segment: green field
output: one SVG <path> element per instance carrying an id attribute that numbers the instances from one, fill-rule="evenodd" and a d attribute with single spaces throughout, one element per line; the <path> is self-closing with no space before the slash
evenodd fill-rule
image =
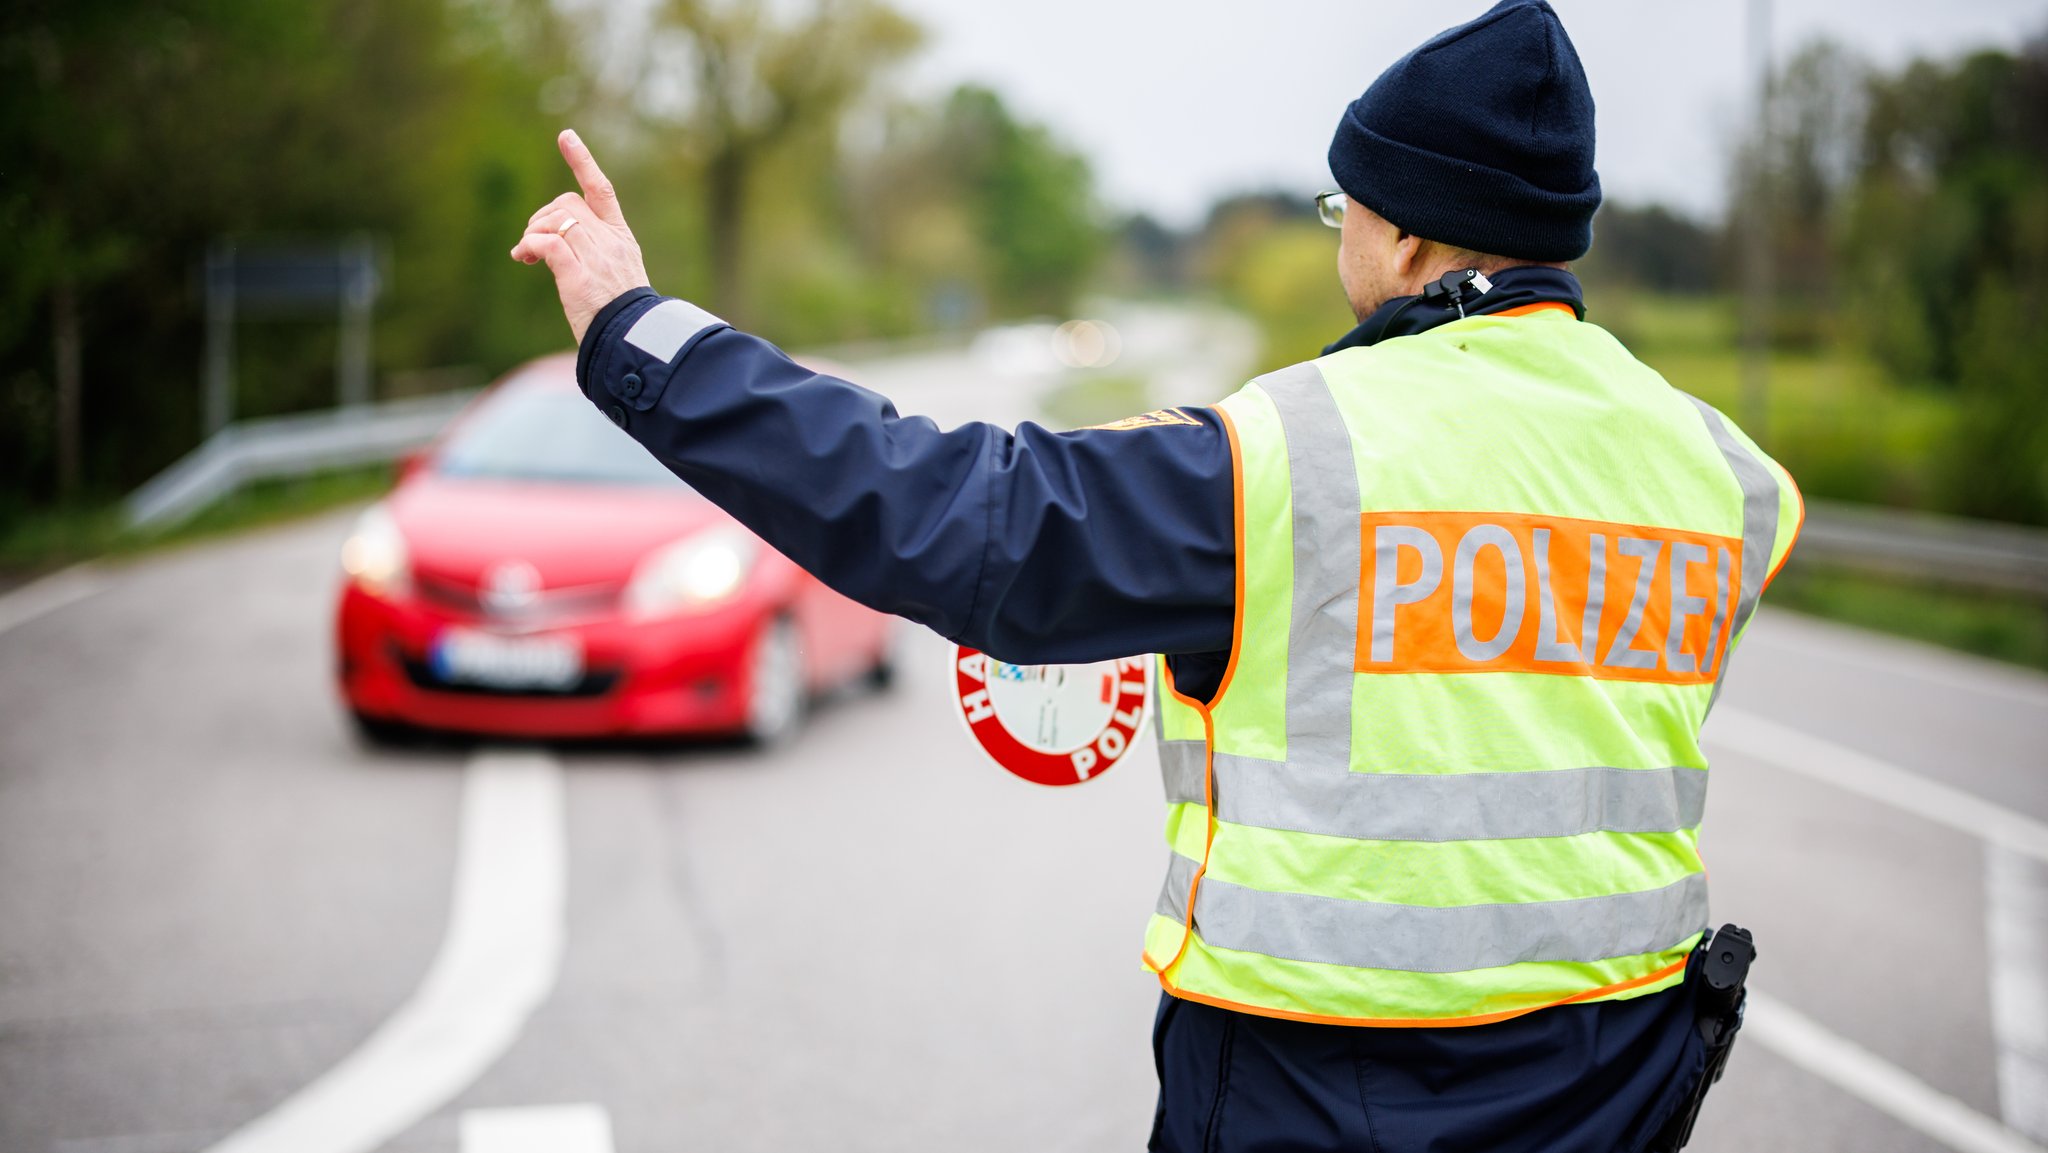
<path id="1" fill-rule="evenodd" d="M 1992 594 L 1818 566 L 1802 566 L 1796 553 L 1765 598 L 1772 605 L 2012 663 L 2048 671 L 2048 606 L 2013 595 Z"/>
<path id="2" fill-rule="evenodd" d="M 1722 409 L 1792 472 L 1809 497 L 1902 507 L 1927 507 L 1933 502 L 1941 453 L 1958 417 L 1952 394 L 1901 385 L 1864 356 L 1839 347 L 1773 351 L 1767 358 L 1767 401 L 1761 421 L 1744 404 L 1735 302 L 1720 298 L 1659 298 L 1617 293 L 1607 297 L 1589 292 L 1588 319 L 1604 326 L 1673 385 Z"/>
<path id="3" fill-rule="evenodd" d="M 395 478 L 391 466 L 381 465 L 289 479 L 257 482 L 242 489 L 180 523 L 158 531 L 127 529 L 121 505 L 112 503 L 40 511 L 9 525 L 0 535 L 0 577 L 24 577 L 87 559 L 133 554 L 291 520 L 326 510 L 372 499 L 390 488 Z"/>

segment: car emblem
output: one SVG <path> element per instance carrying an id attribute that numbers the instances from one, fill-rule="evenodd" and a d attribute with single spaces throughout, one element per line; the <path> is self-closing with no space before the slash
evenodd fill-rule
<path id="1" fill-rule="evenodd" d="M 531 564 L 522 560 L 513 560 L 500 563 L 489 571 L 484 580 L 480 598 L 484 607 L 493 614 L 506 615 L 518 613 L 531 608 L 538 599 L 542 583 L 540 574 Z"/>

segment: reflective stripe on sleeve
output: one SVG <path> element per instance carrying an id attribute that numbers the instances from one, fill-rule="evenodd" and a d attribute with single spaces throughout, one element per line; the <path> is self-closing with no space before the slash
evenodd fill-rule
<path id="1" fill-rule="evenodd" d="M 726 322 L 697 306 L 677 298 L 663 301 L 640 316 L 623 337 L 624 341 L 663 362 L 671 361 L 681 349 L 699 334 L 711 328 L 723 326 Z"/>

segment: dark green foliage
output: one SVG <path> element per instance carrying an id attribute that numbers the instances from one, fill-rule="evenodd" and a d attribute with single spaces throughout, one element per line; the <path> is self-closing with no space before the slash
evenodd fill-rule
<path id="1" fill-rule="evenodd" d="M 158 4 L 67 1 L 13 6 L 0 37 L 0 223 L 25 255 L 0 269 L 0 520 L 53 495 L 53 295 L 69 283 L 79 304 L 86 487 L 103 494 L 128 488 L 193 446 L 198 436 L 201 309 L 195 274 L 210 242 L 328 241 L 368 232 L 388 251 L 388 292 L 377 313 L 379 369 L 465 363 L 496 369 L 568 340 L 546 285 L 503 257 L 533 206 L 553 192 L 546 127 L 534 124 L 534 92 L 555 67 L 547 8 L 536 0 L 439 4 L 394 0 L 203 0 Z M 332 403 L 333 325 L 315 319 L 242 325 L 237 371 L 243 415 Z"/>
<path id="2" fill-rule="evenodd" d="M 1656 204 L 1640 207 L 1607 202 L 1594 220 L 1594 247 L 1575 269 L 1586 283 L 1621 286 L 1677 295 L 1695 295 L 1715 292 L 1723 282 L 1718 231 Z"/>

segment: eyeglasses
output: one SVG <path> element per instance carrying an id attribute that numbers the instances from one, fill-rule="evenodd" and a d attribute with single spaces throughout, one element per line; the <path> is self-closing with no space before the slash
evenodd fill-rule
<path id="1" fill-rule="evenodd" d="M 1318 193 L 1314 198 L 1319 218 L 1329 228 L 1342 229 L 1348 196 L 1340 189 Z"/>

